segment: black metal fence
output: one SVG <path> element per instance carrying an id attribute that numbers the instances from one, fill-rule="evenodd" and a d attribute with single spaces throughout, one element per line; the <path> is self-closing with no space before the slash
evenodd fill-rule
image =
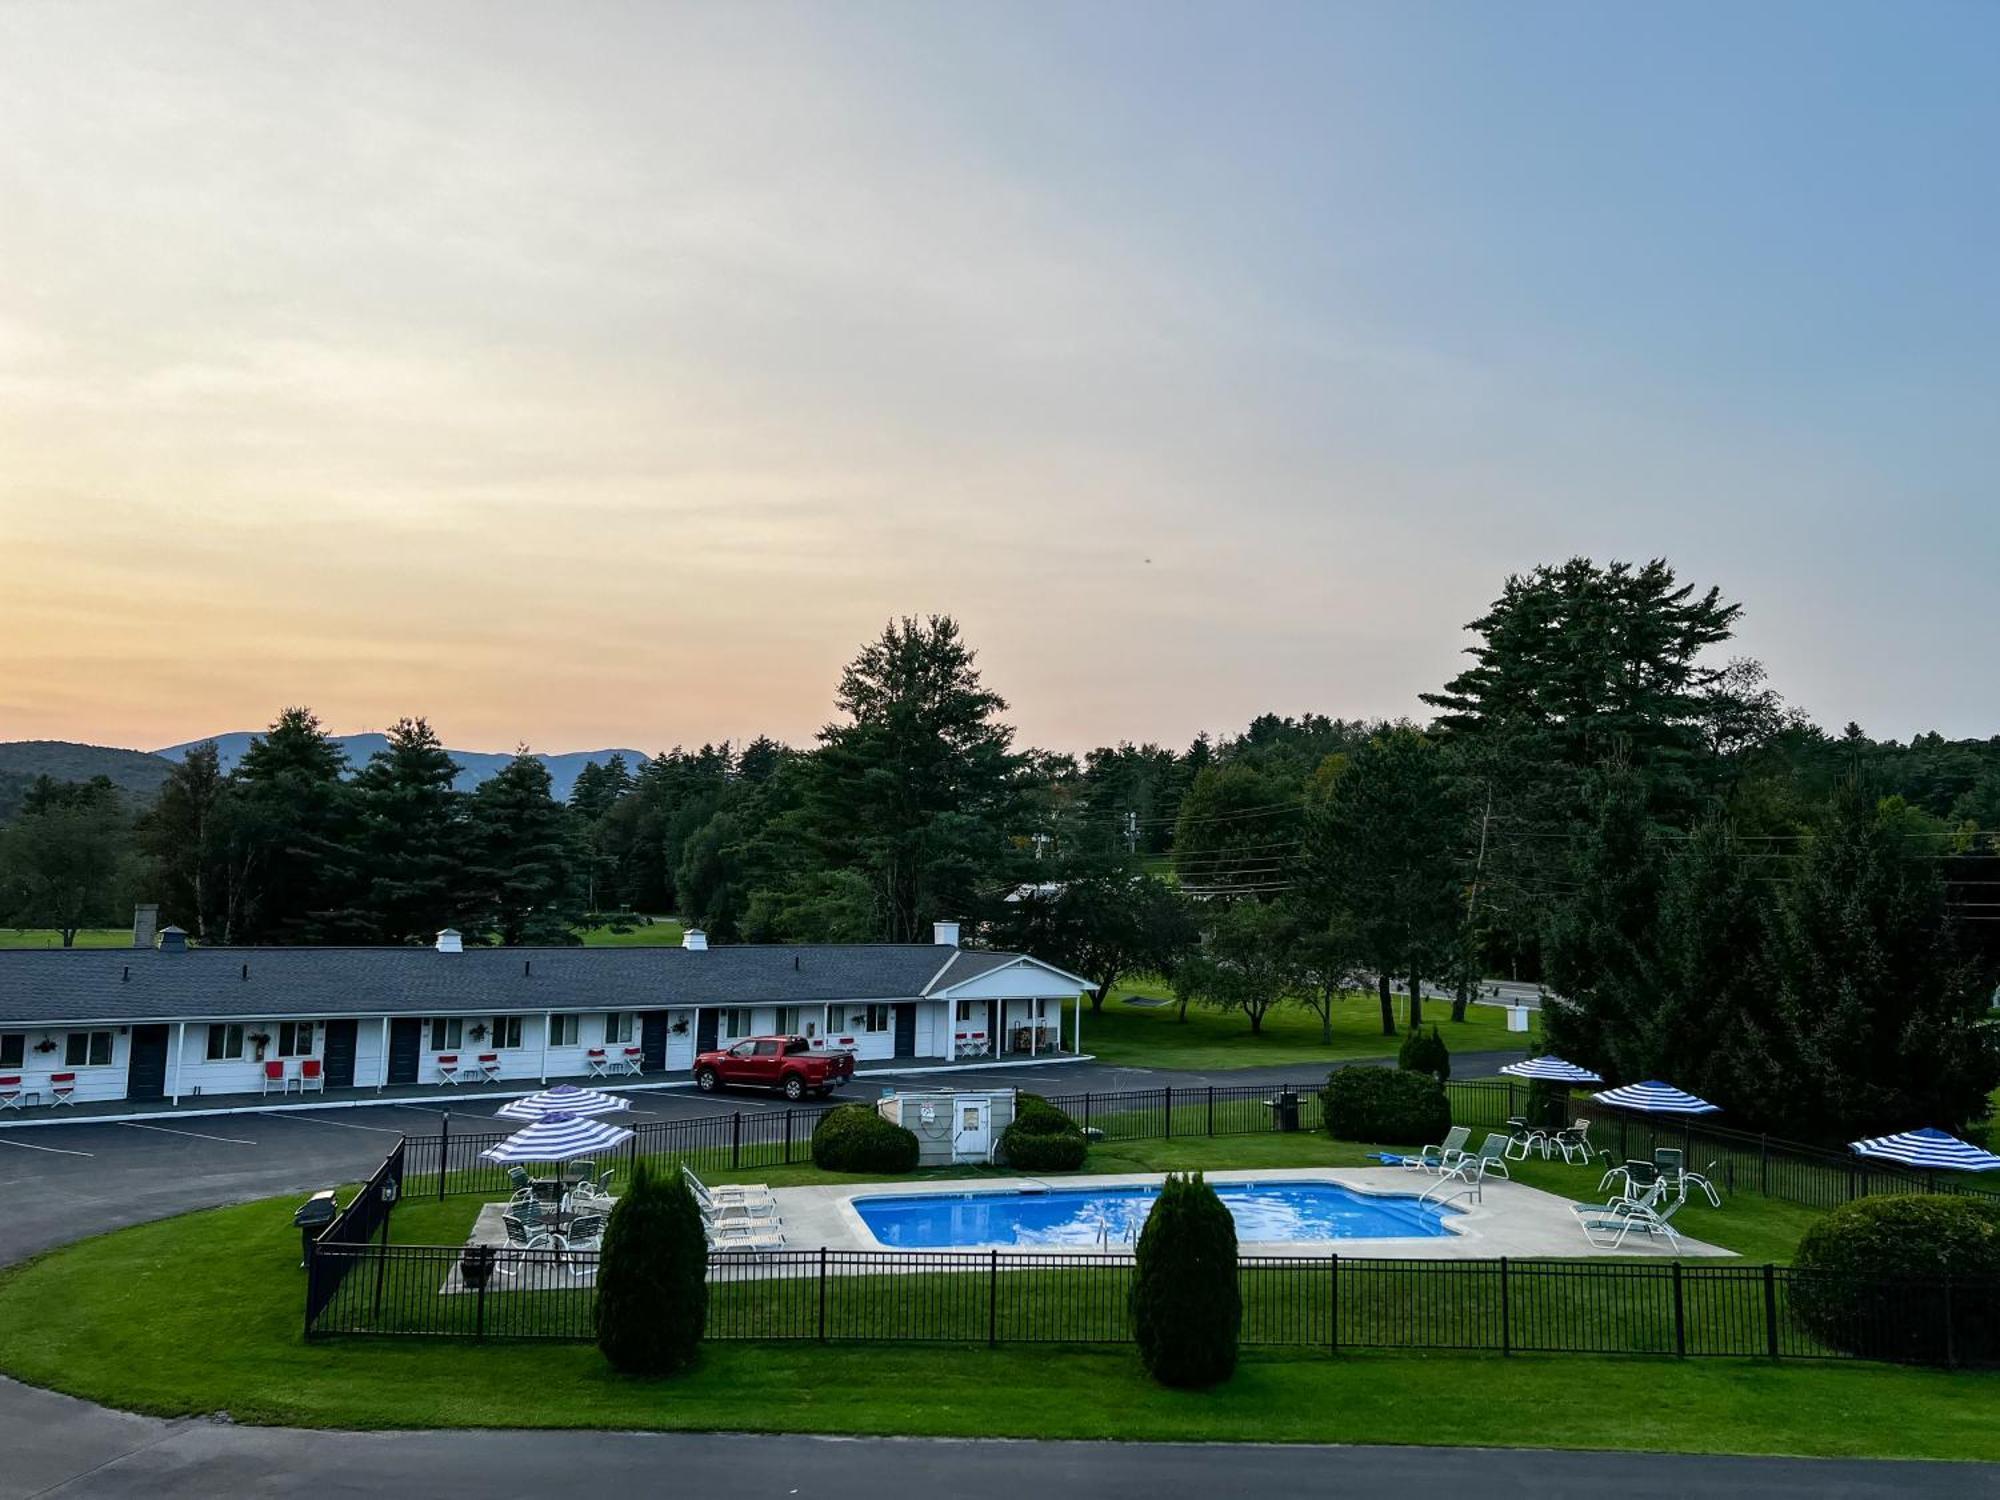
<path id="1" fill-rule="evenodd" d="M 1572 1099 L 1564 1103 L 1569 1118 L 1591 1118 L 1593 1142 L 1620 1160 L 1649 1157 L 1657 1146 L 1679 1147 L 1695 1169 L 1714 1163 L 1713 1179 L 1727 1192 L 1748 1192 L 1827 1209 L 1864 1196 L 1894 1193 L 1952 1193 L 2000 1199 L 2000 1195 L 1966 1183 L 1960 1174 L 1911 1171 L 1797 1143 L 1715 1127 L 1689 1117 L 1674 1120 L 1639 1117 Z M 1111 1141 L 1241 1136 L 1292 1128 L 1310 1132 L 1322 1129 L 1320 1083 L 1303 1081 L 1281 1084 L 1207 1086 L 1051 1095 L 1050 1102 Z M 699 1172 L 729 1172 L 808 1162 L 816 1110 L 788 1109 L 640 1123 L 615 1159 L 599 1160 L 598 1168 L 684 1161 Z M 511 1132 L 447 1130 L 436 1136 L 408 1138 L 406 1191 L 421 1196 L 506 1195 L 505 1169 L 479 1157 Z M 1530 1108 L 1530 1085 L 1510 1080 L 1455 1080 L 1446 1085 L 1455 1124 L 1498 1130 Z"/>
<path id="2" fill-rule="evenodd" d="M 1336 1257 L 1245 1257 L 1240 1263 L 1245 1346 L 1299 1350 L 1382 1349 L 1792 1359 L 1870 1356 L 1960 1363 L 1991 1357 L 1990 1339 L 1955 1348 L 1954 1306 L 2000 1307 L 2000 1287 L 1906 1280 L 1849 1292 L 1845 1325 L 1811 1327 L 1793 1308 L 1808 1274 L 1783 1267 L 1513 1260 L 1393 1260 Z M 1022 1344 L 1123 1344 L 1131 1341 L 1127 1299 L 1135 1262 L 1127 1254 L 843 1251 L 820 1249 L 761 1254 L 717 1253 L 710 1261 L 707 1338 L 725 1340 Z M 373 1245 L 323 1247 L 316 1253 L 331 1291 L 308 1321 L 308 1337 L 354 1334 L 587 1341 L 594 1337 L 596 1254 L 510 1251 L 470 1258 L 464 1249 Z"/>
<path id="3" fill-rule="evenodd" d="M 328 1302 L 338 1294 L 342 1280 L 355 1264 L 348 1249 L 366 1246 L 380 1234 L 386 1244 L 388 1219 L 403 1187 L 408 1142 L 399 1141 L 345 1207 L 323 1229 L 307 1253 L 306 1327 L 309 1332 Z M 327 1252 L 334 1246 L 341 1247 L 343 1254 L 330 1257 Z"/>

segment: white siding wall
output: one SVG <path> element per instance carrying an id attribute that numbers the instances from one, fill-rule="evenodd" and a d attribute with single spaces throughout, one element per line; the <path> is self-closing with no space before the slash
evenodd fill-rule
<path id="1" fill-rule="evenodd" d="M 51 1101 L 49 1078 L 51 1074 L 73 1072 L 76 1076 L 73 1098 L 78 1102 L 123 1098 L 126 1090 L 130 1035 L 116 1026 L 75 1029 L 79 1030 L 110 1030 L 112 1047 L 110 1063 L 98 1066 L 80 1065 L 73 1067 L 64 1062 L 68 1028 L 18 1027 L 26 1033 L 22 1067 L 6 1069 L 8 1076 L 20 1075 L 24 1090 L 38 1091 L 44 1107 Z M 55 1051 L 41 1054 L 33 1050 L 46 1034 L 57 1043 Z"/>

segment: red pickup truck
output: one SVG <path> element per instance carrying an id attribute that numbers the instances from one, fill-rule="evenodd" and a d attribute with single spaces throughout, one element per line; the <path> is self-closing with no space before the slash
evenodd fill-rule
<path id="1" fill-rule="evenodd" d="M 702 1052 L 695 1060 L 693 1071 L 698 1087 L 705 1093 L 726 1085 L 778 1089 L 791 1101 L 811 1094 L 824 1097 L 854 1076 L 854 1055 L 848 1050 L 814 1050 L 807 1039 L 796 1035 L 748 1038 L 723 1049 Z"/>

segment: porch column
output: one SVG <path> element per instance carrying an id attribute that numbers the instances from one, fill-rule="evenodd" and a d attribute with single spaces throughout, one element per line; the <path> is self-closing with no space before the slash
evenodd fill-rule
<path id="1" fill-rule="evenodd" d="M 182 1021 L 177 1024 L 175 1050 L 173 1061 L 173 1080 L 170 1103 L 177 1106 L 181 1089 L 182 1075 L 184 1067 L 186 1022 Z"/>
<path id="2" fill-rule="evenodd" d="M 552 1013 L 544 1013 L 544 1026 L 541 1039 L 540 1064 L 540 1080 L 542 1084 L 547 1085 L 547 1068 L 549 1040 L 552 1023 Z"/>
<path id="3" fill-rule="evenodd" d="M 1043 999 L 1038 996 L 1031 1000 L 1031 1017 L 1029 1025 L 1031 1040 L 1031 1058 L 1038 1057 L 1039 1037 L 1043 1016 Z"/>
<path id="4" fill-rule="evenodd" d="M 1082 997 L 1080 993 L 1075 1000 L 1075 1011 L 1073 1055 L 1081 1055 L 1081 1023 L 1084 1006 Z"/>
<path id="5" fill-rule="evenodd" d="M 381 1046 L 376 1087 L 379 1095 L 388 1082 L 387 1077 L 390 1066 L 390 1037 L 391 1025 L 390 1018 L 386 1015 L 382 1018 L 381 1029 Z"/>

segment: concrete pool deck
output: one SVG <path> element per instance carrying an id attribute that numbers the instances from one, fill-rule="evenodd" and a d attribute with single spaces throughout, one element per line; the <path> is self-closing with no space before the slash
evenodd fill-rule
<path id="1" fill-rule="evenodd" d="M 1488 1179 L 1480 1203 L 1454 1202 L 1462 1211 L 1445 1216 L 1452 1232 L 1444 1236 L 1354 1239 L 1305 1242 L 1244 1242 L 1245 1253 L 1322 1258 L 1330 1253 L 1397 1259 L 1584 1258 L 1732 1257 L 1734 1253 L 1682 1235 L 1677 1248 L 1662 1240 L 1633 1240 L 1614 1252 L 1592 1246 L 1585 1238 L 1568 1199 L 1521 1184 Z M 788 1249 L 883 1251 L 854 1208 L 854 1200 L 870 1197 L 906 1197 L 930 1194 L 1007 1193 L 1026 1188 L 1066 1190 L 1158 1185 L 1162 1173 L 1029 1178 L 1006 1177 L 783 1188 L 775 1190 Z M 1437 1180 L 1432 1176 L 1395 1167 L 1268 1169 L 1208 1172 L 1209 1183 L 1332 1182 L 1366 1195 L 1415 1197 Z M 1073 1246 L 1047 1247 L 1065 1254 L 1129 1253 L 1129 1245 L 1115 1244 L 1107 1250 Z"/>

